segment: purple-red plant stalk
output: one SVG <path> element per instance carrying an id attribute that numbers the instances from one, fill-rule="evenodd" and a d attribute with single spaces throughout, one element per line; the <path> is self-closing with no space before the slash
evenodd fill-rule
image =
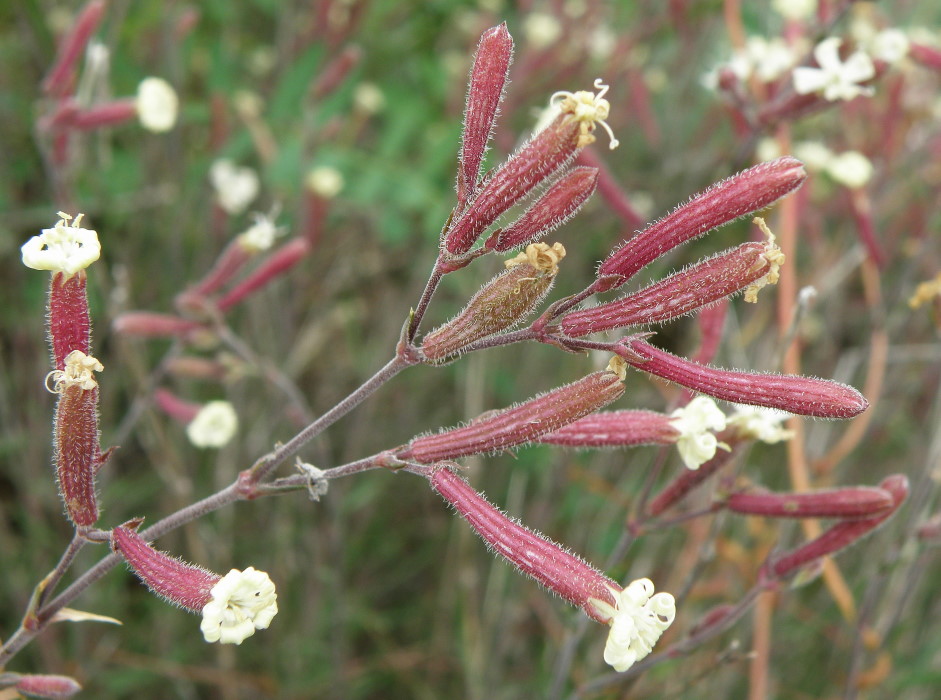
<path id="1" fill-rule="evenodd" d="M 126 99 L 116 100 L 93 106 L 87 109 L 73 111 L 67 125 L 75 129 L 87 131 L 116 125 L 135 120 L 138 114 L 135 99 L 128 98 Z"/>
<path id="2" fill-rule="evenodd" d="M 187 425 L 192 421 L 202 408 L 201 404 L 184 400 L 168 390 L 161 388 L 154 390 L 154 402 L 162 411 L 182 424 Z"/>
<path id="3" fill-rule="evenodd" d="M 868 401 L 854 388 L 834 381 L 802 376 L 727 370 L 699 364 L 659 349 L 640 339 L 630 338 L 620 343 L 615 350 L 633 367 L 709 396 L 731 402 L 768 407 L 797 414 L 825 418 L 852 418 L 868 408 Z"/>
<path id="4" fill-rule="evenodd" d="M 594 606 L 592 600 L 598 600 L 614 607 L 616 602 L 612 591 L 621 591 L 621 586 L 551 540 L 521 525 L 501 512 L 448 467 L 443 466 L 435 470 L 430 478 L 432 488 L 448 502 L 471 526 L 490 548 L 522 572 L 575 606 L 579 607 L 590 617 L 604 625 L 611 620 Z"/>

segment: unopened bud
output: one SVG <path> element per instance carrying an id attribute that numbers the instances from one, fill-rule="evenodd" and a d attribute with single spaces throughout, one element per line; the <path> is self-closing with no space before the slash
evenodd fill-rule
<path id="1" fill-rule="evenodd" d="M 600 92 L 556 93 L 552 99 L 560 111 L 553 121 L 538 133 L 496 170 L 467 208 L 455 220 L 445 234 L 444 245 L 447 251 L 455 256 L 468 252 L 480 236 L 498 217 L 529 194 L 541 183 L 568 163 L 579 150 L 595 140 L 592 133 L 598 121 L 607 129 L 608 101 L 603 98 L 608 88 L 595 81 Z"/>
<path id="2" fill-rule="evenodd" d="M 564 333 L 571 337 L 578 337 L 597 332 L 638 325 L 664 322 L 689 313 L 749 287 L 773 273 L 776 281 L 777 271 L 769 260 L 772 255 L 777 261 L 779 250 L 772 245 L 754 242 L 744 244 L 701 262 L 621 299 L 591 308 L 571 312 L 562 319 L 561 326 Z"/>
<path id="3" fill-rule="evenodd" d="M 596 411 L 620 397 L 624 390 L 622 378 L 612 371 L 605 370 L 591 374 L 581 379 L 513 407 L 491 414 L 486 414 L 464 427 L 451 429 L 414 439 L 406 449 L 396 456 L 402 459 L 410 459 L 426 464 L 476 454 L 496 452 L 525 444 Z"/>
<path id="4" fill-rule="evenodd" d="M 892 508 L 874 517 L 864 519 L 846 520 L 837 523 L 813 540 L 775 559 L 771 566 L 772 573 L 780 578 L 790 575 L 823 557 L 841 550 L 855 543 L 881 525 L 893 515 L 907 498 L 909 490 L 908 479 L 903 475 L 893 475 L 880 482 L 879 488 L 889 493 L 892 498 Z"/>
<path id="5" fill-rule="evenodd" d="M 243 280 L 236 285 L 216 303 L 220 311 L 226 311 L 241 301 L 250 294 L 285 273 L 304 258 L 311 251 L 311 243 L 305 238 L 298 237 L 287 242 L 261 262 L 257 268 Z"/>
<path id="6" fill-rule="evenodd" d="M 720 369 L 696 363 L 656 348 L 643 340 L 633 338 L 625 341 L 617 350 L 631 366 L 693 390 L 729 402 L 768 407 L 796 414 L 826 418 L 852 418 L 868 408 L 868 401 L 854 388 L 834 381 L 794 375 L 748 372 Z"/>
<path id="7" fill-rule="evenodd" d="M 894 504 L 893 495 L 884 489 L 868 487 L 850 487 L 846 488 L 797 493 L 778 493 L 763 491 L 750 491 L 730 494 L 724 502 L 725 507 L 732 512 L 768 517 L 787 518 L 839 518 L 844 520 L 873 517 L 893 508 Z"/>
<path id="8" fill-rule="evenodd" d="M 472 342 L 511 328 L 531 313 L 551 288 L 558 270 L 558 264 L 565 254 L 565 248 L 557 243 L 551 247 L 545 244 L 531 244 L 525 253 L 507 262 L 508 270 L 496 276 L 475 294 L 463 311 L 446 323 L 429 333 L 422 341 L 422 350 L 427 359 L 440 360 L 457 353 Z"/>
<path id="9" fill-rule="evenodd" d="M 513 41 L 504 23 L 483 32 L 477 49 L 470 74 L 464 121 L 457 187 L 459 200 L 465 201 L 476 191 L 482 160 L 493 131 L 499 105 L 502 100 L 513 52 Z"/>
<path id="10" fill-rule="evenodd" d="M 670 214 L 646 228 L 608 256 L 598 270 L 599 278 L 593 286 L 594 291 L 601 292 L 621 285 L 646 265 L 672 249 L 709 231 L 746 215 L 763 209 L 800 186 L 807 176 L 801 162 L 792 157 L 786 156 L 775 160 L 757 165 L 711 187 L 676 209 Z"/>
<path id="11" fill-rule="evenodd" d="M 82 690 L 82 686 L 71 677 L 59 675 L 34 674 L 36 675 L 23 675 L 19 677 L 14 686 L 17 691 L 25 696 L 53 700 L 58 700 L 71 697 Z"/>
<path id="12" fill-rule="evenodd" d="M 596 168 L 577 167 L 561 178 L 540 197 L 515 223 L 504 229 L 499 229 L 486 241 L 486 247 L 501 252 L 520 247 L 539 240 L 560 226 L 577 212 L 594 191 L 599 176 Z"/>
<path id="13" fill-rule="evenodd" d="M 104 14 L 106 4 L 105 0 L 91 0 L 84 7 L 79 14 L 71 31 L 60 41 L 57 55 L 54 65 L 41 84 L 46 96 L 61 97 L 65 95 L 74 87 L 74 79 L 78 62 L 90 39 L 96 30 Z"/>
<path id="14" fill-rule="evenodd" d="M 205 326 L 201 323 L 170 314 L 142 311 L 133 311 L 120 314 L 113 320 L 112 327 L 114 332 L 123 335 L 148 338 L 165 337 L 173 337 L 184 338 Z"/>

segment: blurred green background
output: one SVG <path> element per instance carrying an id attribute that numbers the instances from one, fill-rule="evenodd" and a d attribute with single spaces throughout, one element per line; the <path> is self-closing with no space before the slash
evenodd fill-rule
<path id="1" fill-rule="evenodd" d="M 299 419 L 328 409 L 391 357 L 398 332 L 434 261 L 438 233 L 454 203 L 453 183 L 467 73 L 479 33 L 505 19 L 516 41 L 516 57 L 489 165 L 511 151 L 555 90 L 587 89 L 599 75 L 611 84 L 611 124 L 622 146 L 595 149 L 645 219 L 654 219 L 711 183 L 755 162 L 755 147 L 773 131 L 740 133 L 720 95 L 701 86 L 702 74 L 732 54 L 722 2 L 461 2 L 210 0 L 199 3 L 111 0 L 96 37 L 110 49 L 110 85 L 115 96 L 131 95 L 145 75 L 164 76 L 181 94 L 180 124 L 169 134 L 153 135 L 132 124 L 88 133 L 73 142 L 69 168 L 52 173 L 38 119 L 51 108 L 38 88 L 56 53 L 56 39 L 81 3 L 15 0 L 0 7 L 0 245 L 3 370 L 0 385 L 0 638 L 15 630 L 34 583 L 53 566 L 71 535 L 49 469 L 52 398 L 41 385 L 48 368 L 44 321 L 46 275 L 22 267 L 18 247 L 68 206 L 99 232 L 104 254 L 89 274 L 96 354 L 106 366 L 101 397 L 102 444 L 121 448 L 99 478 L 103 528 L 143 515 L 152 521 L 220 487 L 298 429 Z M 335 483 L 318 504 L 299 494 L 238 504 L 162 538 L 157 546 L 219 572 L 254 565 L 277 581 L 281 612 L 270 628 L 232 649 L 204 644 L 195 618 L 152 597 L 131 575 L 117 569 L 83 595 L 74 607 L 122 619 L 124 626 L 56 624 L 18 656 L 8 670 L 72 674 L 94 698 L 521 698 L 566 693 L 603 674 L 603 629 L 592 625 L 568 662 L 559 658 L 581 615 L 492 557 L 421 479 L 372 472 Z M 838 559 L 864 622 L 846 621 L 820 580 L 779 597 L 774 614 L 770 676 L 773 697 L 933 698 L 941 681 L 936 544 L 915 531 L 936 509 L 941 430 L 938 316 L 904 305 L 916 284 L 941 270 L 938 240 L 938 73 L 891 75 L 872 101 L 794 121 L 793 137 L 866 152 L 878 169 L 869 191 L 875 225 L 888 254 L 875 306 L 866 300 L 855 228 L 845 191 L 817 175 L 803 189 L 796 279 L 820 292 L 800 326 L 803 372 L 863 386 L 877 331 L 889 338 L 882 386 L 863 440 L 818 485 L 875 484 L 892 472 L 908 473 L 919 496 L 888 526 Z M 741 599 L 772 542 L 791 546 L 802 537 L 795 525 L 724 516 L 643 535 L 625 557 L 609 560 L 651 465 L 668 459 L 660 484 L 682 467 L 674 454 L 652 448 L 594 453 L 532 447 L 514 454 L 468 460 L 471 481 L 498 505 L 623 580 L 648 576 L 667 591 L 692 585 L 669 639 L 676 640 L 711 606 Z M 199 450 L 147 400 L 169 342 L 118 338 L 110 320 L 129 308 L 171 312 L 175 295 L 203 275 L 229 239 L 252 223 L 249 214 L 221 216 L 206 173 L 220 156 L 257 169 L 263 188 L 251 211 L 280 206 L 279 224 L 300 235 L 311 220 L 304 176 L 325 165 L 341 172 L 345 187 L 327 206 L 313 255 L 230 314 L 227 322 L 249 353 L 238 359 L 224 343 L 184 350 L 232 366 L 225 383 L 162 377 L 158 383 L 195 402 L 226 397 L 236 405 L 242 427 L 235 441 L 221 450 Z M 607 361 L 525 345 L 472 355 L 444 368 L 411 368 L 301 453 L 304 459 L 326 469 L 574 380 Z M 658 665 L 638 682 L 613 685 L 589 697 L 747 697 L 751 628 L 747 619 L 689 657 Z M 630 230 L 597 196 L 555 236 L 569 249 L 556 292 L 576 292 L 591 280 L 595 263 Z M 717 365 L 768 370 L 780 367 L 773 291 L 753 307 L 734 301 Z M 449 317 L 500 265 L 486 258 L 444 281 L 425 327 Z M 643 282 L 752 236 L 750 225 L 739 221 L 644 271 Z M 770 488 L 789 489 L 785 446 L 759 446 L 740 465 L 747 478 Z M 901 2 L 870 10 L 881 23 L 938 33 L 939 10 L 930 3 Z M 665 410 L 672 395 L 635 372 L 618 407 Z M 782 19 L 762 1 L 740 9 L 748 34 L 780 34 Z M 697 347 L 694 318 L 659 329 L 656 342 L 685 355 Z M 806 425 L 809 460 L 824 454 L 848 428 L 819 420 Z M 348 73 L 325 94 L 316 86 L 341 55 L 355 58 Z M 882 125 L 892 108 L 904 112 L 891 144 Z M 100 547 L 86 547 L 74 569 L 81 572 L 100 557 Z M 924 95 L 924 105 L 911 105 L 890 90 Z M 272 378 L 272 367 L 299 392 L 288 395 Z M 870 649 L 859 630 L 872 627 L 879 641 Z M 840 17 L 832 31 L 845 33 L 850 18 Z"/>

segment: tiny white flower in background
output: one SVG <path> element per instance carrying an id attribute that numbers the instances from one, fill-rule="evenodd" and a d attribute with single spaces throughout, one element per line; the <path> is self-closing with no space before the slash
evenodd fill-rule
<path id="1" fill-rule="evenodd" d="M 792 151 L 793 155 L 804 163 L 805 167 L 810 171 L 820 171 L 825 170 L 833 157 L 832 151 L 820 141 L 805 141 L 794 144 Z"/>
<path id="2" fill-rule="evenodd" d="M 672 419 L 669 424 L 681 433 L 677 443 L 678 452 L 687 468 L 695 470 L 704 463 L 714 457 L 719 444 L 713 431 L 722 431 L 726 426 L 726 417 L 711 398 L 699 396 L 690 401 L 685 407 L 675 410 L 671 415 Z"/>
<path id="3" fill-rule="evenodd" d="M 610 616 L 610 629 L 604 653 L 604 660 L 618 672 L 625 671 L 648 655 L 665 630 L 671 625 L 675 618 L 675 599 L 671 594 L 663 592 L 654 594 L 654 586 L 650 579 L 637 579 L 621 591 L 611 590 L 616 602 L 614 607 L 604 601 L 592 600 L 594 606 L 604 614 Z"/>
<path id="4" fill-rule="evenodd" d="M 177 120 L 179 104 L 177 94 L 171 85 L 165 80 L 155 77 L 148 77 L 139 83 L 135 104 L 139 120 L 144 128 L 153 132 L 166 132 L 173 128 Z"/>
<path id="5" fill-rule="evenodd" d="M 760 162 L 764 162 L 776 159 L 782 155 L 778 141 L 772 137 L 765 137 L 758 142 L 755 149 L 755 157 Z"/>
<path id="6" fill-rule="evenodd" d="M 71 216 L 58 211 L 60 219 L 52 229 L 43 229 L 41 235 L 33 237 L 21 246 L 23 264 L 32 269 L 62 272 L 69 277 L 79 271 L 86 268 L 100 257 L 101 248 L 96 231 L 79 227 L 83 216 L 79 214 L 73 221 Z"/>
<path id="7" fill-rule="evenodd" d="M 792 415 L 786 412 L 768 408 L 745 405 L 737 405 L 735 413 L 728 417 L 727 426 L 736 430 L 741 437 L 772 444 L 791 439 L 794 435 L 793 431 L 783 428 L 781 424 Z"/>
<path id="8" fill-rule="evenodd" d="M 892 65 L 904 58 L 908 53 L 910 45 L 909 39 L 902 30 L 895 28 L 888 28 L 877 33 L 866 47 L 872 57 Z"/>
<path id="9" fill-rule="evenodd" d="M 200 628 L 207 642 L 214 642 L 239 644 L 245 639 L 253 635 L 256 629 L 266 629 L 278 611 L 275 587 L 267 573 L 249 567 L 243 571 L 233 569 L 211 588 L 212 599 L 202 609 L 203 618 Z"/>
<path id="10" fill-rule="evenodd" d="M 327 166 L 321 166 L 313 169 L 309 172 L 306 179 L 306 183 L 309 189 L 319 196 L 326 199 L 330 199 L 338 195 L 342 190 L 345 183 L 342 174 L 335 168 Z"/>
<path id="11" fill-rule="evenodd" d="M 523 31 L 527 42 L 537 49 L 545 48 L 556 42 L 562 33 L 562 27 L 558 19 L 552 15 L 544 13 L 533 12 L 526 17 L 523 23 Z"/>
<path id="12" fill-rule="evenodd" d="M 874 169 L 870 160 L 865 156 L 857 151 L 848 151 L 832 157 L 826 168 L 827 174 L 837 182 L 849 188 L 854 189 L 862 187 L 871 179 Z"/>
<path id="13" fill-rule="evenodd" d="M 385 96 L 379 87 L 373 83 L 367 82 L 362 82 L 355 87 L 353 95 L 353 103 L 356 109 L 367 114 L 374 114 L 379 112 L 385 107 Z"/>
<path id="14" fill-rule="evenodd" d="M 252 215 L 254 219 L 254 224 L 237 237 L 240 246 L 248 252 L 255 253 L 267 250 L 272 246 L 276 238 L 285 232 L 284 227 L 277 227 L 274 222 L 275 215 L 271 214 L 267 215 L 256 212 Z"/>
<path id="15" fill-rule="evenodd" d="M 589 54 L 592 58 L 599 59 L 607 58 L 612 55 L 617 45 L 617 35 L 608 26 L 600 25 L 593 30 L 589 34 L 586 47 Z"/>
<path id="16" fill-rule="evenodd" d="M 778 37 L 767 39 L 760 37 L 754 36 L 748 38 L 745 49 L 755 75 L 761 82 L 773 82 L 791 69 L 797 61 L 797 57 L 793 49 L 782 39 Z"/>
<path id="17" fill-rule="evenodd" d="M 817 10 L 818 0 L 772 0 L 771 5 L 774 10 L 786 19 L 793 20 L 802 20 L 811 18 Z"/>
<path id="18" fill-rule="evenodd" d="M 260 189 L 260 182 L 257 174 L 252 168 L 236 166 L 230 159 L 219 159 L 212 164 L 209 175 L 211 183 L 216 191 L 218 204 L 228 213 L 234 215 L 242 213 L 256 197 Z"/>
<path id="19" fill-rule="evenodd" d="M 198 447 L 207 448 L 219 448 L 228 443 L 236 433 L 238 426 L 238 418 L 232 404 L 227 401 L 211 401 L 204 405 L 186 427 L 186 433 L 191 442 Z"/>
<path id="20" fill-rule="evenodd" d="M 829 37 L 818 44 L 813 52 L 819 68 L 798 67 L 793 70 L 793 80 L 795 91 L 800 94 L 821 93 L 826 101 L 849 100 L 861 95 L 872 95 L 874 91 L 872 87 L 859 85 L 875 76 L 875 67 L 869 56 L 861 51 L 856 51 L 843 62 L 838 54 L 843 41 L 836 37 Z"/>

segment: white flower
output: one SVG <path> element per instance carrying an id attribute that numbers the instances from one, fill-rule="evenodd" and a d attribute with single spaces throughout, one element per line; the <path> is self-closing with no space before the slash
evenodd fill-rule
<path id="1" fill-rule="evenodd" d="M 871 179 L 874 169 L 870 160 L 862 154 L 856 151 L 847 151 L 833 157 L 827 165 L 826 172 L 831 178 L 849 188 L 854 189 L 862 187 Z"/>
<path id="2" fill-rule="evenodd" d="M 654 595 L 654 585 L 648 578 L 635 580 L 622 591 L 610 590 L 617 602 L 614 608 L 604 601 L 592 600 L 593 604 L 601 613 L 610 617 L 610 629 L 604 652 L 604 660 L 618 672 L 626 671 L 635 663 L 648 655 L 665 630 L 670 626 L 675 618 L 675 599 L 671 594 L 663 592 Z"/>
<path id="3" fill-rule="evenodd" d="M 901 60 L 908 54 L 910 43 L 906 35 L 902 30 L 895 28 L 889 28 L 878 32 L 867 46 L 868 51 L 872 57 L 889 64 L 893 64 Z"/>
<path id="4" fill-rule="evenodd" d="M 46 376 L 46 388 L 52 393 L 63 393 L 69 386 L 79 386 L 86 391 L 96 388 L 98 384 L 92 372 L 103 372 L 103 365 L 94 357 L 79 350 L 73 350 L 65 357 L 63 370 L 54 370 Z"/>
<path id="5" fill-rule="evenodd" d="M 773 9 L 786 19 L 793 20 L 802 20 L 811 18 L 817 9 L 817 0 L 772 0 L 771 5 Z"/>
<path id="6" fill-rule="evenodd" d="M 154 77 L 148 77 L 139 83 L 135 104 L 139 120 L 144 128 L 153 132 L 166 132 L 173 128 L 177 119 L 179 103 L 176 92 L 168 82 L 160 78 Z"/>
<path id="7" fill-rule="evenodd" d="M 772 444 L 793 438 L 793 432 L 782 427 L 781 423 L 792 415 L 788 413 L 774 409 L 745 405 L 738 405 L 734 414 L 728 417 L 727 426 L 736 430 L 740 437 Z"/>
<path id="8" fill-rule="evenodd" d="M 758 162 L 764 162 L 776 159 L 782 155 L 778 141 L 772 137 L 767 137 L 759 140 L 755 148 L 755 157 Z"/>
<path id="9" fill-rule="evenodd" d="M 269 249 L 273 244 L 275 239 L 284 233 L 284 228 L 275 226 L 274 221 L 275 216 L 262 214 L 255 212 L 253 216 L 255 223 L 237 238 L 239 245 L 245 250 L 251 253 L 258 253 Z"/>
<path id="10" fill-rule="evenodd" d="M 211 588 L 212 599 L 202 609 L 203 619 L 200 628 L 207 642 L 214 642 L 239 644 L 245 639 L 253 635 L 256 629 L 266 629 L 278 611 L 275 587 L 267 573 L 250 567 L 243 571 L 233 569 Z"/>
<path id="11" fill-rule="evenodd" d="M 306 180 L 307 187 L 315 194 L 325 199 L 331 199 L 338 195 L 345 185 L 343 175 L 335 168 L 327 166 L 321 166 L 313 169 L 308 173 Z"/>
<path id="12" fill-rule="evenodd" d="M 768 83 L 773 82 L 792 68 L 796 62 L 797 56 L 791 47 L 782 39 L 777 37 L 769 40 L 762 37 L 753 36 L 748 38 L 746 45 L 746 54 L 752 66 L 754 74 L 761 82 Z"/>
<path id="13" fill-rule="evenodd" d="M 830 37 L 817 44 L 813 53 L 820 68 L 800 67 L 793 70 L 793 79 L 795 91 L 800 94 L 821 92 L 827 101 L 850 100 L 861 95 L 873 95 L 873 88 L 859 85 L 875 76 L 875 67 L 869 56 L 861 51 L 854 52 L 845 62 L 840 59 L 839 48 L 842 44 L 842 40 L 836 37 Z"/>
<path id="14" fill-rule="evenodd" d="M 186 433 L 191 442 L 198 447 L 209 448 L 219 448 L 228 443 L 236 433 L 238 426 L 238 419 L 232 404 L 226 401 L 211 401 L 204 405 L 187 426 Z"/>
<path id="15" fill-rule="evenodd" d="M 562 27 L 558 19 L 550 14 L 534 12 L 528 15 L 523 23 L 523 31 L 527 41 L 536 49 L 546 48 L 556 42 L 562 33 Z"/>
<path id="16" fill-rule="evenodd" d="M 669 422 L 680 434 L 676 444 L 684 464 L 690 469 L 695 469 L 714 457 L 719 444 L 713 431 L 722 431 L 726 426 L 726 417 L 711 398 L 700 396 L 690 401 L 685 407 L 676 410 L 670 415 L 675 419 Z"/>
<path id="17" fill-rule="evenodd" d="M 353 95 L 353 103 L 356 109 L 366 114 L 374 114 L 379 112 L 385 107 L 385 96 L 379 87 L 373 83 L 367 82 L 362 82 L 355 87 Z"/>
<path id="18" fill-rule="evenodd" d="M 80 270 L 84 269 L 99 258 L 101 249 L 96 230 L 81 229 L 80 225 L 83 214 L 79 214 L 72 224 L 70 215 L 58 212 L 60 219 L 52 229 L 43 229 L 41 235 L 33 237 L 21 247 L 23 264 L 32 269 L 62 272 L 67 276 L 71 276 Z"/>
<path id="19" fill-rule="evenodd" d="M 212 164 L 209 175 L 212 184 L 216 192 L 219 205 L 229 214 L 236 215 L 244 211 L 256 197 L 260 189 L 259 177 L 254 170 L 248 167 L 238 167 L 229 159 L 219 159 Z"/>
<path id="20" fill-rule="evenodd" d="M 793 155 L 804 163 L 805 167 L 810 171 L 818 171 L 825 170 L 833 157 L 832 151 L 820 141 L 805 141 L 794 144 L 792 151 Z"/>

